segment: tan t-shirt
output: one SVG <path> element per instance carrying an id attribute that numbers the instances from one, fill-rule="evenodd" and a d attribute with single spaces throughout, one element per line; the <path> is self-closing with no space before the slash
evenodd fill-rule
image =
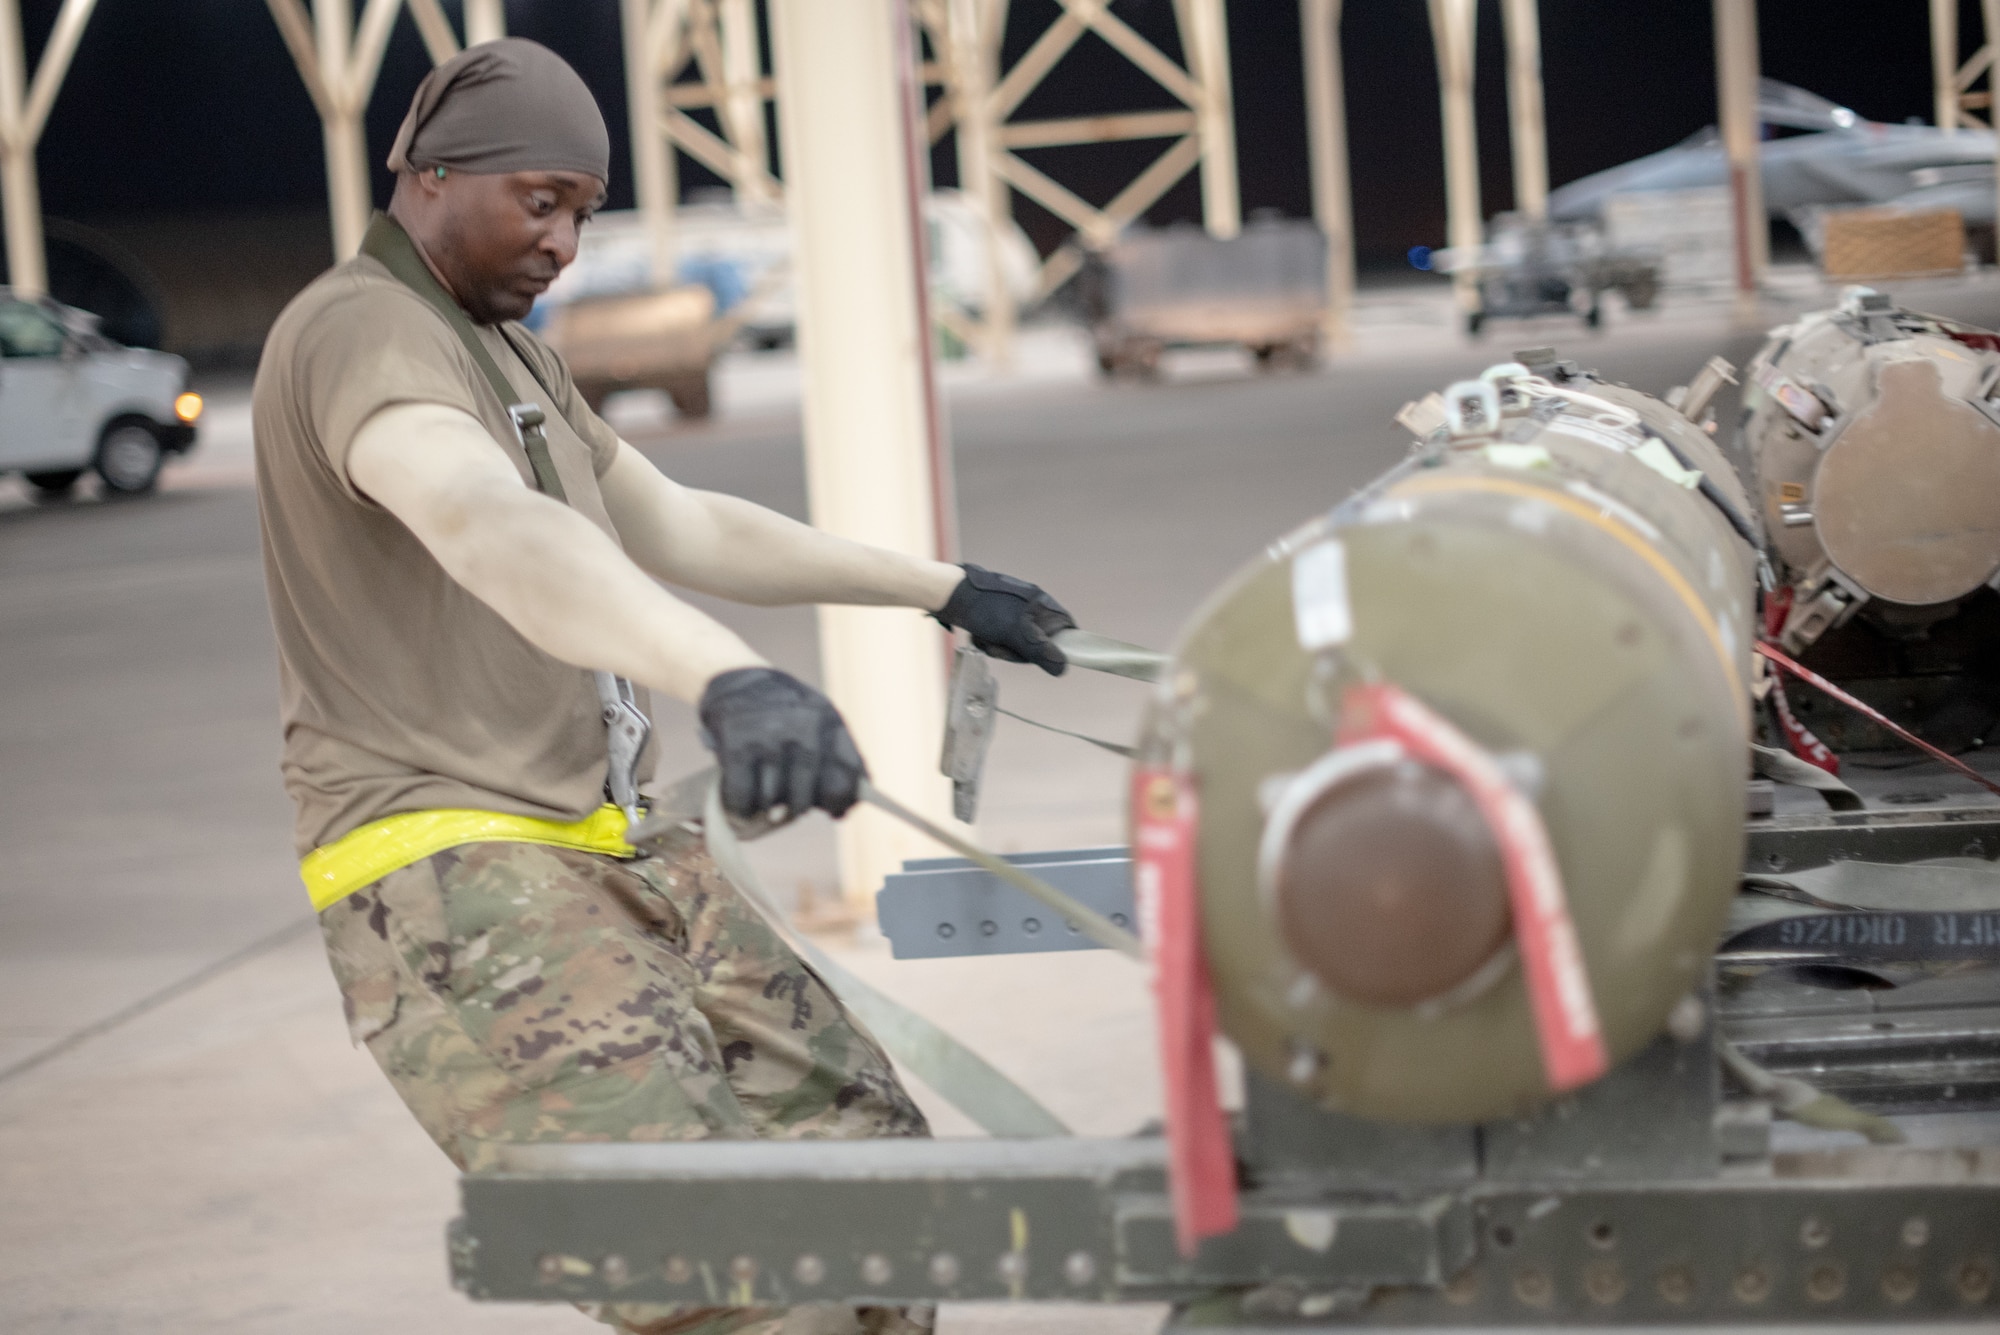
<path id="1" fill-rule="evenodd" d="M 293 300 L 275 322 L 262 354 L 253 399 L 256 466 L 267 583 L 279 651 L 284 781 L 297 806 L 296 841 L 301 855 L 385 814 L 437 808 L 473 808 L 567 820 L 580 818 L 602 802 L 607 747 L 591 675 L 542 653 L 449 576 L 399 520 L 355 490 L 346 477 L 345 456 L 359 427 L 384 406 L 413 402 L 447 404 L 478 417 L 533 487 L 533 473 L 501 405 L 468 352 L 442 317 L 374 260 L 363 255 L 328 271 Z M 522 401 L 547 407 L 549 450 L 571 506 L 616 538 L 596 481 L 616 457 L 617 437 L 581 400 L 561 359 L 519 324 L 478 332 Z M 520 356 L 532 357 L 546 392 Z"/>

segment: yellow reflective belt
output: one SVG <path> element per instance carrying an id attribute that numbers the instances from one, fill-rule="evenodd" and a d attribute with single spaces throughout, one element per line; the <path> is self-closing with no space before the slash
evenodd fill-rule
<path id="1" fill-rule="evenodd" d="M 311 851 L 301 862 L 301 874 L 316 912 L 321 911 L 395 871 L 450 848 L 476 842 L 531 843 L 630 858 L 638 851 L 624 840 L 629 820 L 620 808 L 607 804 L 578 822 L 559 822 L 524 816 L 469 809 L 436 809 L 387 816 L 355 829 L 333 843 Z"/>

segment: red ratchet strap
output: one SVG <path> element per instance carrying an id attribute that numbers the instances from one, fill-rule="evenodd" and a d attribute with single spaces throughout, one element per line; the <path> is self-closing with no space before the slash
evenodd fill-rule
<path id="1" fill-rule="evenodd" d="M 1787 745 L 1795 756 L 1836 776 L 1841 772 L 1839 758 L 1792 713 L 1781 676 L 1774 673 L 1769 676 L 1772 702 L 1777 712 Z M 1763 637 L 1773 643 L 1778 640 L 1794 600 L 1795 592 L 1790 585 L 1765 593 L 1763 600 Z"/>
<path id="2" fill-rule="evenodd" d="M 2000 783 L 1980 773 L 1961 760 L 1913 734 L 1877 710 L 1794 660 L 1774 644 L 1759 641 L 1755 650 L 1770 662 L 1858 713 L 1894 735 L 1986 789 L 2000 795 Z"/>
<path id="3" fill-rule="evenodd" d="M 1189 776 L 1168 769 L 1136 767 L 1133 784 L 1135 883 L 1143 935 L 1153 950 L 1164 1085 L 1170 1180 L 1178 1245 L 1183 1256 L 1192 1256 L 1203 1238 L 1232 1232 L 1238 1221 L 1237 1180 L 1230 1127 L 1220 1103 L 1214 1048 L 1216 1027 L 1213 985 L 1203 949 L 1195 866 L 1196 797 Z"/>
<path id="4" fill-rule="evenodd" d="M 1840 760 L 1829 748 L 1792 713 L 1781 675 L 1774 673 L 1769 678 L 1772 700 L 1789 748 L 1797 757 L 1836 776 L 1840 773 Z"/>
<path id="5" fill-rule="evenodd" d="M 1946 334 L 1954 340 L 1964 345 L 1981 351 L 1992 352 L 2000 352 L 2000 337 L 1991 332 L 1961 325 L 1946 321 L 1940 321 Z"/>
<path id="6" fill-rule="evenodd" d="M 1795 590 L 1790 586 L 1786 586 L 1764 594 L 1763 607 L 1764 638 L 1775 640 L 1779 636 L 1786 621 L 1795 596 Z"/>
<path id="7" fill-rule="evenodd" d="M 1533 803 L 1508 781 L 1490 755 L 1437 714 L 1394 685 L 1373 684 L 1353 687 L 1345 698 L 1339 740 L 1344 745 L 1384 738 L 1400 743 L 1413 758 L 1443 771 L 1465 788 L 1499 843 L 1508 886 L 1517 948 L 1521 958 L 1546 1079 L 1552 1091 L 1561 1093 L 1589 1083 L 1605 1073 L 1609 1064 L 1592 992 L 1558 868 L 1542 821 Z"/>

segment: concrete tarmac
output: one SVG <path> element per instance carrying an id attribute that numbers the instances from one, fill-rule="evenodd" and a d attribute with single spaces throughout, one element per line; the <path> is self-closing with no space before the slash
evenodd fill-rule
<path id="1" fill-rule="evenodd" d="M 275 672 L 258 561 L 244 385 L 216 385 L 208 441 L 155 498 L 42 506 L 0 484 L 0 1030 L 0 1325 L 7 1332 L 587 1331 L 568 1309 L 473 1306 L 446 1286 L 442 1227 L 454 1210 L 452 1171 L 402 1110 L 366 1055 L 350 1048 L 297 878 L 276 767 Z M 1093 630 L 1165 645 L 1199 599 L 1274 536 L 1335 503 L 1404 453 L 1396 409 L 1527 344 L 1547 343 L 1638 388 L 1663 392 L 1717 352 L 1741 363 L 1759 340 L 1717 304 L 1694 304 L 1586 336 L 1572 323 L 1498 327 L 1482 346 L 1460 340 L 1436 300 L 1388 296 L 1363 309 L 1361 345 L 1317 374 L 1262 377 L 1233 356 L 1185 356 L 1159 385 L 1098 385 L 1076 340 L 1042 334 L 1014 379 L 949 373 L 965 557 L 1045 583 Z M 839 944 L 845 960 L 979 1048 L 1083 1132 L 1119 1135 L 1158 1114 L 1144 978 L 1127 962 L 1100 954 L 898 963 L 866 941 Z M 749 359 L 724 371 L 719 420 L 685 427 L 629 404 L 613 420 L 673 476 L 804 516 L 800 450 L 784 360 Z M 1120 842 L 1122 775 L 1117 761 L 1071 741 L 1008 723 L 994 744 L 979 831 L 1006 850 Z M 1128 682 L 999 666 L 1008 706 L 1059 725 L 1117 738 L 1132 731 L 1139 695 Z M 1150 1331 L 1160 1312 L 972 1309 L 946 1311 L 950 1335 Z M 830 894 L 831 827 L 815 819 L 753 850 L 772 884 L 803 897 Z M 812 613 L 728 608 L 719 611 L 782 667 L 815 675 Z M 1987 324 L 2000 321 L 2000 284 L 1910 287 L 1912 302 Z M 685 709 L 662 711 L 668 776 L 703 763 Z M 942 1133 L 967 1133 L 963 1118 L 927 1098 Z M 1798 305 L 1825 304 L 1828 295 L 1799 286 Z"/>

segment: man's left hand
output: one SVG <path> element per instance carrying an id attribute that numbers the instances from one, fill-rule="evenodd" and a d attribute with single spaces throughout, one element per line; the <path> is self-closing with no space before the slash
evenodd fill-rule
<path id="1" fill-rule="evenodd" d="M 1051 637 L 1077 625 L 1075 619 L 1045 591 L 1033 584 L 968 563 L 961 567 L 966 573 L 942 608 L 932 615 L 947 628 L 967 630 L 977 650 L 1004 661 L 1033 663 L 1052 675 L 1062 675 L 1068 662 Z"/>
<path id="2" fill-rule="evenodd" d="M 702 741 L 717 755 L 723 807 L 732 815 L 746 820 L 782 808 L 789 819 L 817 806 L 839 819 L 856 803 L 867 770 L 838 711 L 819 691 L 790 675 L 766 666 L 723 671 L 707 684 L 699 705 Z"/>

